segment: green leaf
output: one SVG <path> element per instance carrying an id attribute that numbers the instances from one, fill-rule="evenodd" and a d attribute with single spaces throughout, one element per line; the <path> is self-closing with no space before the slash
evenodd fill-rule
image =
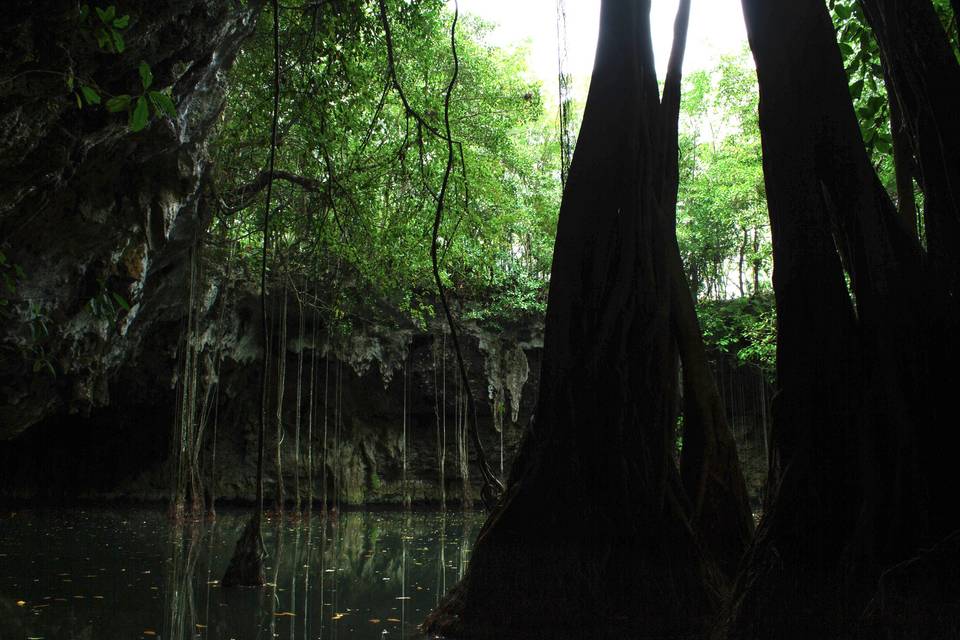
<path id="1" fill-rule="evenodd" d="M 850 44 L 840 41 L 838 45 L 841 51 L 844 56 L 849 56 L 853 55 L 853 48 Z"/>
<path id="2" fill-rule="evenodd" d="M 117 305 L 125 311 L 130 311 L 130 305 L 128 301 L 124 297 L 120 295 L 115 292 L 111 292 L 113 298 Z"/>
<path id="3" fill-rule="evenodd" d="M 124 29 L 129 25 L 130 15 L 124 15 L 124 16 L 117 18 L 112 22 L 112 26 L 117 29 Z"/>
<path id="4" fill-rule="evenodd" d="M 148 120 L 149 114 L 147 101 L 144 96 L 140 96 L 137 100 L 134 108 L 130 116 L 129 124 L 130 128 L 133 132 L 140 132 L 146 125 Z"/>
<path id="5" fill-rule="evenodd" d="M 139 66 L 139 73 L 142 83 L 144 90 L 149 89 L 152 84 L 153 80 L 153 75 L 150 66 L 146 62 L 142 61 Z"/>
<path id="6" fill-rule="evenodd" d="M 84 98 L 88 104 L 93 105 L 101 103 L 101 99 L 98 93 L 93 88 L 86 85 L 81 85 L 80 90 Z"/>
<path id="7" fill-rule="evenodd" d="M 110 31 L 117 53 L 122 53 L 125 48 L 125 44 L 124 40 L 122 36 L 117 30 L 111 29 Z"/>
<path id="8" fill-rule="evenodd" d="M 864 82 L 861 78 L 850 85 L 850 94 L 855 101 L 861 97 L 863 90 Z"/>
<path id="9" fill-rule="evenodd" d="M 109 25 L 113 20 L 115 18 L 116 10 L 115 6 L 111 5 L 105 10 L 98 8 L 100 7 L 95 8 L 96 12 L 100 19 L 103 23 Z"/>
<path id="10" fill-rule="evenodd" d="M 170 96 L 162 92 L 152 91 L 148 94 L 150 99 L 157 111 L 166 115 L 172 119 L 177 118 L 177 113 L 176 108 Z"/>
<path id="11" fill-rule="evenodd" d="M 71 73 L 67 76 L 66 81 L 66 85 L 69 91 L 73 91 L 75 85 L 74 78 L 73 74 Z"/>
<path id="12" fill-rule="evenodd" d="M 129 109 L 132 99 L 132 97 L 128 94 L 124 94 L 113 97 L 107 100 L 105 106 L 108 111 L 112 113 L 120 112 Z"/>
<path id="13" fill-rule="evenodd" d="M 22 265 L 16 264 L 18 265 L 14 265 L 14 270 L 17 275 L 20 279 L 24 279 L 27 277 L 26 276 L 25 272 L 21 266 Z"/>
<path id="14" fill-rule="evenodd" d="M 114 46 L 110 34 L 108 34 L 106 30 L 102 28 L 96 28 L 95 34 L 99 48 L 105 50 L 114 51 Z"/>

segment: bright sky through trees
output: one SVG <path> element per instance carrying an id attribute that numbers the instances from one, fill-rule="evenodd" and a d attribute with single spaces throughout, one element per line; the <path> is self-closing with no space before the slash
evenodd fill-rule
<path id="1" fill-rule="evenodd" d="M 531 71 L 549 89 L 557 83 L 556 0 L 458 0 L 461 11 L 479 16 L 497 25 L 490 38 L 493 45 L 508 46 L 529 42 Z M 693 0 L 684 72 L 715 67 L 720 55 L 738 53 L 747 41 L 739 0 Z M 567 23 L 568 70 L 574 77 L 574 86 L 584 91 L 592 68 L 598 30 L 600 0 L 566 0 Z M 659 75 L 663 76 L 672 40 L 672 28 L 678 0 L 653 0 L 651 16 L 655 53 Z"/>

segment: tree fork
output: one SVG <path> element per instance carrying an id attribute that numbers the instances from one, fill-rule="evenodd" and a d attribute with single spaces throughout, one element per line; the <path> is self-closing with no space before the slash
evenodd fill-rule
<path id="1" fill-rule="evenodd" d="M 692 517 L 693 523 L 705 547 L 719 564 L 727 578 L 732 579 L 752 537 L 753 524 L 745 480 L 737 457 L 736 444 L 727 424 L 724 407 L 711 372 L 701 331 L 683 267 L 676 235 L 676 212 L 679 181 L 679 151 L 677 147 L 682 67 L 690 10 L 690 0 L 681 0 L 675 22 L 674 37 L 661 104 L 663 135 L 663 189 L 661 194 L 663 235 L 669 239 L 667 263 L 672 286 L 671 305 L 672 323 L 682 363 L 683 387 L 684 444 L 681 456 L 680 471 L 687 494 L 694 507 Z"/>

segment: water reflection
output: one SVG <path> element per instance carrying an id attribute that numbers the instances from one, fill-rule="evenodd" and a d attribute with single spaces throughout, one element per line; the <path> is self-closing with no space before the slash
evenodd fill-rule
<path id="1" fill-rule="evenodd" d="M 30 638 L 159 638 L 175 640 L 214 638 L 245 640 L 281 638 L 319 640 L 417 638 L 416 626 L 444 593 L 463 574 L 482 515 L 454 513 L 345 513 L 332 518 L 271 519 L 263 531 L 269 555 L 266 572 L 270 585 L 265 589 L 220 589 L 219 581 L 247 515 L 223 513 L 215 523 L 174 527 L 160 512 L 103 511 L 30 511 L 0 514 L 0 640 Z"/>

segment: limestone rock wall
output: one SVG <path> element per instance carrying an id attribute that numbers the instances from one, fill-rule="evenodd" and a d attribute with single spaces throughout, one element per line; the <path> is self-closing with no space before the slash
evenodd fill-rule
<path id="1" fill-rule="evenodd" d="M 130 16 L 122 31 L 122 50 L 108 51 L 97 45 L 93 28 L 79 16 L 79 4 L 62 0 L 38 0 L 8 8 L 7 18 L 0 26 L 0 246 L 4 284 L 0 314 L 0 439 L 11 438 L 50 417 L 63 413 L 87 415 L 112 403 L 111 381 L 122 367 L 142 357 L 147 339 L 165 323 L 179 323 L 184 300 L 186 257 L 211 216 L 203 198 L 208 168 L 206 144 L 224 103 L 226 73 L 246 35 L 252 30 L 261 1 L 238 3 L 211 0 L 120 3 L 116 16 Z M 155 89 L 170 90 L 178 118 L 153 117 L 145 129 L 132 133 L 126 114 L 109 112 L 102 106 L 110 95 L 143 93 L 138 65 L 149 64 Z M 85 83 L 98 87 L 101 105 L 78 102 L 79 85 Z"/>

